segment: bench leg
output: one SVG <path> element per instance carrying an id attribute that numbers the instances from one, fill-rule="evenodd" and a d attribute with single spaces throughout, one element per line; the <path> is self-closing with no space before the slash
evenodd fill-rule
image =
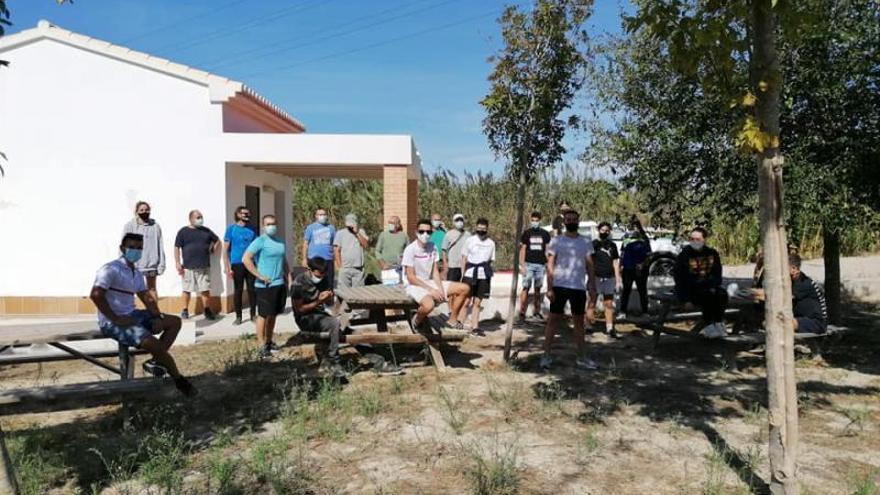
<path id="1" fill-rule="evenodd" d="M 119 360 L 120 380 L 129 380 L 134 378 L 135 357 L 131 354 L 128 346 L 121 344 L 119 346 Z"/>
<path id="2" fill-rule="evenodd" d="M 663 302 L 659 316 L 654 329 L 653 338 L 653 346 L 655 350 L 659 345 L 660 340 L 660 336 L 663 330 L 666 320 L 671 309 L 671 302 Z"/>
<path id="3" fill-rule="evenodd" d="M 442 354 L 440 350 L 440 340 L 435 342 L 429 342 L 426 344 L 430 358 L 435 367 L 438 372 L 442 373 L 446 373 L 446 368 L 444 360 Z"/>
<path id="4" fill-rule="evenodd" d="M 377 332 L 387 332 L 388 330 L 387 318 L 384 309 L 370 309 L 370 319 L 374 321 L 377 327 Z"/>

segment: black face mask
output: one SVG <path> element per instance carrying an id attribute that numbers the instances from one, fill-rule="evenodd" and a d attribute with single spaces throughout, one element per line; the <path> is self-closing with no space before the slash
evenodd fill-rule
<path id="1" fill-rule="evenodd" d="M 600 239 L 604 239 L 603 240 L 608 238 L 610 234 L 608 233 L 599 233 L 599 235 Z"/>
<path id="2" fill-rule="evenodd" d="M 485 237 L 489 234 L 488 233 L 487 231 L 479 231 L 479 230 L 475 232 L 479 237 Z"/>
<path id="3" fill-rule="evenodd" d="M 150 216 L 150 213 L 148 212 L 144 213 L 139 213 L 138 216 L 142 221 L 146 221 L 149 220 Z"/>
<path id="4" fill-rule="evenodd" d="M 577 223 L 565 223 L 565 227 L 566 231 L 570 233 L 574 233 L 578 231 L 579 224 Z"/>

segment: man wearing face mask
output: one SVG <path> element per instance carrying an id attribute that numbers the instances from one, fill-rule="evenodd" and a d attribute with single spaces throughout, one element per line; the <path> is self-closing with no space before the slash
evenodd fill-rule
<path id="1" fill-rule="evenodd" d="M 365 279 L 364 268 L 365 259 L 364 250 L 368 246 L 369 239 L 365 231 L 358 226 L 358 217 L 354 214 L 348 214 L 345 218 L 345 224 L 346 228 L 337 232 L 333 241 L 335 266 L 337 275 L 337 287 L 363 287 Z"/>
<path id="2" fill-rule="evenodd" d="M 458 318 L 469 293 L 469 289 L 467 285 L 461 283 L 446 281 L 442 281 L 437 264 L 437 248 L 430 240 L 432 232 L 432 225 L 429 220 L 423 219 L 418 222 L 416 240 L 409 245 L 404 251 L 402 262 L 407 294 L 419 304 L 419 308 L 412 321 L 413 327 L 417 329 L 427 329 L 427 318 L 436 305 L 448 300 L 450 309 L 447 325 L 453 328 L 459 329 L 463 328 Z"/>
<path id="3" fill-rule="evenodd" d="M 183 292 L 182 296 L 184 308 L 181 312 L 181 318 L 188 319 L 190 295 L 195 292 L 200 294 L 204 309 L 204 315 L 206 319 L 213 320 L 217 318 L 209 307 L 210 299 L 210 258 L 212 253 L 216 252 L 220 244 L 219 239 L 210 229 L 204 226 L 204 219 L 202 213 L 197 210 L 192 210 L 189 214 L 189 225 L 180 229 L 177 234 L 175 241 L 175 260 L 178 272 L 183 278 Z"/>
<path id="4" fill-rule="evenodd" d="M 181 319 L 161 313 L 156 300 L 146 286 L 143 275 L 136 269 L 136 263 L 142 258 L 144 239 L 140 234 L 125 233 L 120 244 L 121 257 L 101 267 L 98 271 L 89 297 L 98 309 L 99 328 L 105 336 L 125 345 L 146 350 L 153 358 L 142 365 L 145 372 L 158 377 L 170 375 L 179 391 L 189 397 L 196 396 L 197 390 L 179 371 L 174 360 L 168 351 L 174 342 L 181 327 Z M 136 295 L 147 309 L 136 309 L 134 299 Z"/>
<path id="5" fill-rule="evenodd" d="M 543 319 L 541 308 L 541 289 L 544 281 L 547 259 L 546 255 L 548 246 L 552 239 L 550 234 L 539 226 L 542 216 L 540 212 L 534 210 L 530 217 L 530 227 L 522 233 L 519 257 L 521 274 L 523 276 L 519 318 L 521 323 L 525 321 L 528 305 L 528 294 L 532 286 L 534 286 L 534 305 L 533 316 L 538 319 Z"/>
<path id="6" fill-rule="evenodd" d="M 250 222 L 250 211 L 244 206 L 239 206 L 234 213 L 236 222 L 227 227 L 224 237 L 224 244 L 223 257 L 226 268 L 226 276 L 233 279 L 234 289 L 234 306 L 236 318 L 233 324 L 239 326 L 242 322 L 243 298 L 242 298 L 245 287 L 247 287 L 251 322 L 256 320 L 256 300 L 255 291 L 255 278 L 243 264 L 243 256 L 246 249 L 259 234 Z"/>
<path id="7" fill-rule="evenodd" d="M 294 318 L 301 332 L 326 334 L 330 342 L 322 367 L 331 375 L 342 377 L 346 374 L 340 365 L 339 347 L 341 330 L 339 320 L 328 313 L 328 309 L 335 297 L 326 276 L 328 262 L 322 258 L 315 257 L 307 260 L 307 271 L 301 273 L 294 278 L 291 288 L 291 296 Z"/>
<path id="8" fill-rule="evenodd" d="M 409 240 L 406 233 L 402 230 L 400 218 L 397 216 L 391 216 L 386 229 L 381 232 L 378 237 L 375 252 L 378 261 L 382 270 L 396 270 L 399 274 L 402 254 Z"/>
<path id="9" fill-rule="evenodd" d="M 598 370 L 598 365 L 586 355 L 584 324 L 584 317 L 587 298 L 586 280 L 588 275 L 591 283 L 596 279 L 591 255 L 593 246 L 588 240 L 578 234 L 579 213 L 570 209 L 564 216 L 565 235 L 554 237 L 548 248 L 547 278 L 548 286 L 547 296 L 551 303 L 550 312 L 545 329 L 544 354 L 540 361 L 541 369 L 547 371 L 552 367 L 554 360 L 551 354 L 553 341 L 558 325 L 564 315 L 566 303 L 570 305 L 574 330 L 572 335 L 577 352 L 575 367 L 585 370 Z"/>
<path id="10" fill-rule="evenodd" d="M 161 229 L 159 225 L 151 216 L 151 207 L 146 201 L 138 201 L 135 206 L 135 217 L 124 225 L 123 234 L 132 233 L 142 235 L 144 239 L 143 255 L 136 264 L 137 269 L 145 276 L 147 285 L 154 298 L 158 300 L 156 285 L 157 276 L 164 274 L 166 264 Z"/>
<path id="11" fill-rule="evenodd" d="M 443 219 L 441 215 L 435 212 L 431 217 L 431 224 L 433 231 L 430 240 L 437 249 L 437 262 L 441 261 L 440 253 L 446 233 L 443 223 Z"/>
<path id="12" fill-rule="evenodd" d="M 603 296 L 604 311 L 606 332 L 612 336 L 618 337 L 614 326 L 614 298 L 616 291 L 622 284 L 617 245 L 610 239 L 611 225 L 607 222 L 601 222 L 598 226 L 599 239 L 594 240 L 592 257 L 596 276 L 595 289 L 589 292 L 589 300 L 587 311 L 588 322 L 592 322 L 599 293 Z"/>
<path id="13" fill-rule="evenodd" d="M 286 247 L 282 239 L 277 236 L 277 221 L 275 215 L 264 215 L 262 222 L 263 234 L 252 242 L 245 251 L 242 262 L 256 279 L 255 285 L 258 314 L 256 325 L 256 333 L 260 349 L 258 357 L 262 359 L 270 357 L 272 352 L 277 352 L 279 349 L 272 339 L 277 315 L 282 314 L 286 305 L 287 291 L 290 275 L 286 257 Z"/>
<path id="14" fill-rule="evenodd" d="M 462 279 L 461 253 L 464 246 L 471 234 L 465 227 L 465 218 L 463 214 L 458 213 L 453 216 L 453 222 L 454 228 L 444 235 L 442 247 L 442 261 L 443 268 L 442 279 L 459 283 Z"/>
<path id="15" fill-rule="evenodd" d="M 471 329 L 472 335 L 479 337 L 485 336 L 484 332 L 479 328 L 479 321 L 482 300 L 489 299 L 491 291 L 491 279 L 493 275 L 492 264 L 495 259 L 495 242 L 488 235 L 489 221 L 484 218 L 479 218 L 476 223 L 474 235 L 468 238 L 462 251 L 461 264 L 464 268 L 462 282 L 469 286 L 472 298 L 471 311 L 472 316 Z"/>
<path id="16" fill-rule="evenodd" d="M 329 218 L 325 209 L 321 208 L 317 208 L 315 212 L 315 222 L 307 226 L 304 232 L 304 239 L 302 249 L 302 266 L 307 266 L 308 259 L 318 257 L 328 262 L 327 272 L 325 275 L 331 287 L 333 287 L 334 277 L 334 255 L 333 248 L 336 232 L 335 227 L 329 223 Z"/>
<path id="17" fill-rule="evenodd" d="M 716 250 L 705 245 L 708 234 L 704 228 L 696 227 L 691 231 L 689 244 L 683 248 L 677 257 L 674 276 L 675 280 L 675 293 L 680 302 L 689 302 L 702 309 L 702 320 L 705 325 L 700 334 L 708 338 L 718 338 L 726 336 L 726 331 L 723 320 L 728 298 L 727 291 L 722 286 L 722 265 L 719 254 Z"/>

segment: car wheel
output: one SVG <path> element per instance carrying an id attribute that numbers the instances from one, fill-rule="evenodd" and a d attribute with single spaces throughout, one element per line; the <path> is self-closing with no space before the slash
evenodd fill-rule
<path id="1" fill-rule="evenodd" d="M 654 289 L 665 287 L 670 287 L 674 285 L 674 276 L 675 260 L 668 258 L 659 258 L 650 264 L 648 278 L 648 284 L 649 288 Z"/>

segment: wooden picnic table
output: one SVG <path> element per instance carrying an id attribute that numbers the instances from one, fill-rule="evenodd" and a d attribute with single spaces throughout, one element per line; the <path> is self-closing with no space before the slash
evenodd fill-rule
<path id="1" fill-rule="evenodd" d="M 351 325 L 376 324 L 378 333 L 345 335 L 342 340 L 354 344 L 364 343 L 375 344 L 414 344 L 425 345 L 429 356 L 436 369 L 441 372 L 445 371 L 445 364 L 441 350 L 442 342 L 463 340 L 466 335 L 462 332 L 441 331 L 432 325 L 431 330 L 420 333 L 411 327 L 411 316 L 418 307 L 418 303 L 407 294 L 402 286 L 370 285 L 361 287 L 347 288 L 338 288 L 335 293 L 342 303 L 344 312 L 342 316 L 343 327 Z M 388 322 L 406 320 L 408 329 L 406 333 L 388 333 Z M 352 310 L 369 310 L 368 318 L 347 319 Z M 386 315 L 388 309 L 401 311 L 401 315 Z"/>

